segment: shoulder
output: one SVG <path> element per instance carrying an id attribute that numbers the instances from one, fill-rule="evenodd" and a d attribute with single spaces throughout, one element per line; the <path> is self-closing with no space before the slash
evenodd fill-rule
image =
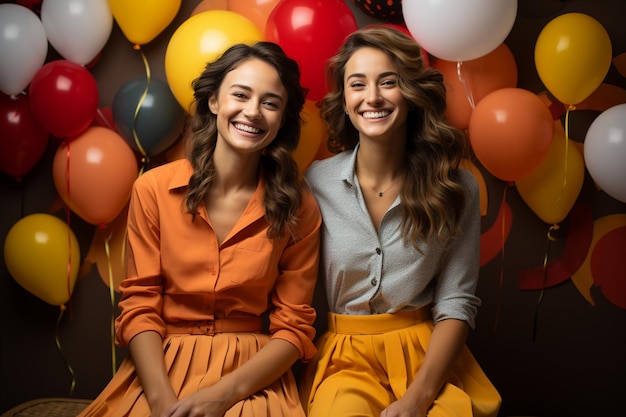
<path id="1" fill-rule="evenodd" d="M 459 168 L 456 175 L 457 181 L 463 188 L 467 190 L 467 192 L 471 195 L 477 194 L 479 192 L 479 188 L 478 183 L 473 173 L 467 169 L 463 168 Z"/>
<path id="2" fill-rule="evenodd" d="M 317 202 L 312 193 L 308 188 L 304 188 L 302 192 L 302 198 L 300 207 L 299 212 L 299 216 L 302 221 L 311 222 L 317 222 L 317 220 L 321 220 L 321 215 L 319 207 Z"/>
<path id="3" fill-rule="evenodd" d="M 342 174 L 351 162 L 352 151 L 346 151 L 325 159 L 313 161 L 305 173 L 305 177 L 307 181 L 311 186 L 315 194 L 315 190 L 325 187 L 328 183 L 330 181 L 341 179 Z"/>
<path id="4" fill-rule="evenodd" d="M 188 185 L 189 178 L 192 172 L 191 166 L 188 160 L 184 159 L 180 159 L 157 166 L 145 172 L 135 180 L 135 189 L 143 189 L 156 187 L 160 189 L 165 189 L 176 188 Z"/>

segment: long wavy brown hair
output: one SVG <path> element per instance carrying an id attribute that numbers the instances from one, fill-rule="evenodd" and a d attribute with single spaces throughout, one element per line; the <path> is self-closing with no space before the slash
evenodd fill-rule
<path id="1" fill-rule="evenodd" d="M 297 62 L 287 56 L 279 45 L 263 41 L 253 45 L 239 44 L 231 46 L 214 62 L 208 64 L 200 76 L 193 82 L 194 98 L 186 139 L 188 157 L 194 170 L 190 180 L 184 203 L 189 211 L 194 216 L 198 214 L 198 206 L 204 199 L 215 177 L 215 167 L 213 158 L 218 136 L 217 127 L 217 116 L 210 111 L 208 103 L 209 98 L 217 94 L 225 76 L 243 62 L 252 59 L 259 59 L 269 64 L 275 68 L 288 95 L 281 127 L 276 137 L 265 149 L 261 156 L 260 171 L 265 181 L 265 189 L 263 201 L 265 216 L 269 224 L 268 236 L 272 238 L 280 237 L 286 232 L 294 233 L 298 222 L 297 214 L 302 198 L 301 192 L 302 180 L 300 170 L 293 156 L 299 140 L 302 120 L 300 114 L 304 104 L 306 92 L 300 84 L 300 71 Z"/>
<path id="2" fill-rule="evenodd" d="M 407 118 L 407 135 L 405 143 L 405 165 L 407 169 L 400 195 L 403 205 L 403 238 L 417 248 L 420 240 L 427 241 L 434 237 L 444 241 L 459 234 L 459 219 L 465 203 L 465 190 L 458 177 L 459 164 L 464 157 L 469 157 L 471 152 L 464 133 L 449 123 L 445 115 L 446 107 L 446 92 L 442 73 L 425 65 L 421 49 L 414 39 L 396 29 L 382 26 L 369 26 L 353 32 L 326 65 L 326 76 L 329 92 L 320 102 L 320 113 L 328 130 L 328 149 L 334 153 L 354 149 L 359 140 L 359 134 L 344 111 L 344 80 L 346 64 L 355 51 L 363 47 L 372 47 L 383 51 L 391 60 L 398 73 L 398 85 L 410 108 Z"/>

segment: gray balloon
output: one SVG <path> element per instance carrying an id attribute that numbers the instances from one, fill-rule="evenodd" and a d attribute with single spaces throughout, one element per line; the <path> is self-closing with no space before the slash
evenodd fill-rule
<path id="1" fill-rule="evenodd" d="M 153 156 L 162 153 L 174 144 L 180 137 L 186 114 L 175 98 L 167 84 L 157 79 L 152 78 L 149 82 L 144 76 L 125 83 L 118 91 L 113 98 L 112 111 L 115 125 L 119 133 L 130 146 L 144 156 Z"/>

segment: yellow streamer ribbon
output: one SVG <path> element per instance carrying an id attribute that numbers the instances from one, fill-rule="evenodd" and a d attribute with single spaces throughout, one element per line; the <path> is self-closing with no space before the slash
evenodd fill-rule
<path id="1" fill-rule="evenodd" d="M 147 83 L 143 93 L 136 107 L 133 118 L 133 127 L 132 132 L 135 143 L 142 155 L 142 161 L 143 163 L 139 173 L 140 177 L 148 167 L 149 163 L 149 158 L 146 152 L 142 146 L 136 130 L 137 120 L 140 111 L 143 104 L 148 93 L 151 80 L 151 73 L 148 61 L 146 56 L 140 48 L 136 48 L 139 52 L 145 67 Z"/>
<path id="2" fill-rule="evenodd" d="M 112 371 L 112 375 L 115 375 L 116 371 L 116 364 L 115 333 L 115 301 L 114 284 L 111 260 L 110 259 L 110 248 L 109 241 L 110 243 L 111 233 L 104 240 L 107 263 L 108 277 L 110 297 L 111 307 L 110 335 L 111 339 L 111 349 Z"/>
<path id="3" fill-rule="evenodd" d="M 562 196 L 565 190 L 567 183 L 568 162 L 569 146 L 569 120 L 570 112 L 576 108 L 574 106 L 570 105 L 566 111 L 565 116 L 565 124 L 564 128 L 565 136 L 565 146 L 564 169 L 564 173 L 562 186 L 559 194 L 556 200 L 558 202 Z"/>
<path id="4" fill-rule="evenodd" d="M 70 397 L 72 397 L 75 389 L 76 383 L 75 374 L 73 368 L 67 360 L 64 352 L 61 345 L 59 337 L 59 332 L 60 324 L 63 318 L 64 312 L 68 308 L 64 305 L 60 305 L 60 312 L 56 323 L 55 330 L 55 341 L 57 348 L 61 355 L 72 378 L 71 382 L 70 391 Z"/>
<path id="5" fill-rule="evenodd" d="M 555 224 L 549 227 L 547 235 L 547 241 L 546 248 L 544 256 L 543 265 L 543 278 L 542 285 L 535 309 L 533 321 L 533 334 L 532 339 L 534 343 L 536 336 L 538 317 L 538 313 L 539 307 L 543 300 L 545 292 L 545 287 L 547 280 L 547 266 L 549 257 L 551 242 L 558 240 L 551 234 L 555 231 L 559 229 L 559 225 Z"/>

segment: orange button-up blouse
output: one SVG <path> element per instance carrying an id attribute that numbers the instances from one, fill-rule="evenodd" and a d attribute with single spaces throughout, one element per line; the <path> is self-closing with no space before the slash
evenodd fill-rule
<path id="1" fill-rule="evenodd" d="M 225 240 L 219 246 L 203 203 L 198 207 L 199 213 L 194 222 L 182 201 L 193 169 L 187 159 L 181 159 L 149 170 L 136 180 L 129 204 L 126 266 L 127 274 L 121 285 L 120 314 L 116 320 L 116 344 L 124 346 L 138 333 L 150 330 L 166 336 L 166 323 L 209 320 L 224 318 L 256 318 L 269 311 L 269 329 L 272 337 L 287 340 L 299 349 L 301 358 L 307 360 L 315 354 L 315 348 L 313 344 L 315 312 L 311 305 L 318 269 L 321 216 L 313 196 L 305 189 L 299 213 L 300 221 L 299 237 L 295 240 L 288 236 L 273 240 L 267 237 L 268 224 L 264 217 L 262 201 L 264 187 L 262 179 L 241 217 Z"/>

